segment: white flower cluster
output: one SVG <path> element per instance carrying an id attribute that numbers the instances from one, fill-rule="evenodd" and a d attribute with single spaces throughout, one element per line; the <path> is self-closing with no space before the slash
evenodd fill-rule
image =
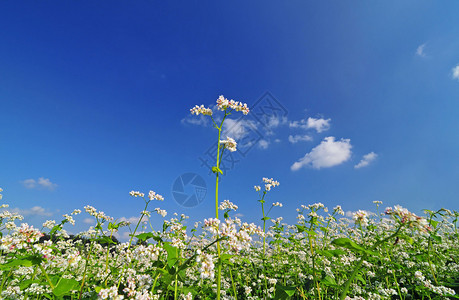
<path id="1" fill-rule="evenodd" d="M 0 200 L 2 200 L 2 196 L 3 197 L 1 193 L 0 195 Z M 0 192 L 4 191 L 2 190 L 4 189 L 0 188 Z"/>
<path id="2" fill-rule="evenodd" d="M 155 193 L 154 191 L 150 190 L 148 196 L 150 200 L 155 200 L 162 201 L 164 200 L 163 196 L 160 195 Z"/>
<path id="3" fill-rule="evenodd" d="M 88 205 L 84 207 L 85 211 L 90 214 L 90 215 L 95 217 L 101 220 L 108 221 L 110 221 L 109 222 L 113 220 L 113 218 L 106 215 L 105 214 L 105 213 L 101 211 L 99 212 L 93 207 L 89 205 Z"/>
<path id="4" fill-rule="evenodd" d="M 430 231 L 431 229 L 426 219 L 418 216 L 404 208 L 399 205 L 395 205 L 394 208 L 388 207 L 386 208 L 385 213 L 386 215 L 390 215 L 394 218 L 399 221 L 403 224 L 407 223 L 410 227 L 414 227 L 422 232 Z"/>
<path id="5" fill-rule="evenodd" d="M 229 137 L 227 137 L 227 140 L 220 140 L 220 143 L 227 149 L 232 152 L 235 152 L 237 149 L 237 144 L 235 140 Z"/>
<path id="6" fill-rule="evenodd" d="M 228 200 L 225 200 L 220 204 L 219 209 L 222 210 L 232 210 L 236 211 L 238 208 L 239 207 Z"/>
<path id="7" fill-rule="evenodd" d="M 197 105 L 191 109 L 190 110 L 191 114 L 199 115 L 200 114 L 212 116 L 213 113 L 211 109 L 209 108 L 205 108 L 204 105 L 199 106 Z"/>
<path id="8" fill-rule="evenodd" d="M 282 207 L 284 205 L 282 203 L 278 202 L 274 203 L 273 202 L 272 206 Z"/>
<path id="9" fill-rule="evenodd" d="M 205 253 L 201 253 L 200 249 L 199 251 L 198 249 L 198 255 L 196 261 L 201 264 L 199 268 L 200 276 L 203 280 L 204 279 L 208 278 L 212 280 L 214 279 L 214 272 L 215 264 L 214 266 L 212 255 Z"/>
<path id="10" fill-rule="evenodd" d="M 356 222 L 354 223 L 362 226 L 367 226 L 368 224 L 369 219 L 368 218 L 368 214 L 367 212 L 362 210 L 359 210 L 353 214 L 353 220 Z"/>
<path id="11" fill-rule="evenodd" d="M 27 249 L 28 245 L 36 242 L 44 235 L 39 230 L 34 228 L 26 223 L 22 223 L 20 227 L 16 227 L 12 235 L 4 236 L 0 241 L 0 250 L 7 250 L 12 251 L 16 249 Z"/>
<path id="12" fill-rule="evenodd" d="M 421 271 L 416 271 L 414 275 L 417 280 L 424 286 L 436 293 L 445 296 L 455 295 L 456 293 L 454 290 L 444 286 L 436 286 L 432 284 L 430 280 L 425 278 Z"/>
<path id="13" fill-rule="evenodd" d="M 144 193 L 142 193 L 138 191 L 134 191 L 132 190 L 129 194 L 134 197 L 144 197 Z"/>
<path id="14" fill-rule="evenodd" d="M 100 299 L 108 299 L 119 300 L 124 299 L 124 296 L 120 295 L 118 295 L 118 289 L 117 285 L 115 285 L 107 289 L 101 289 L 98 295 Z"/>
<path id="15" fill-rule="evenodd" d="M 75 221 L 72 216 L 68 215 L 69 214 L 64 214 L 63 216 L 70 224 L 75 225 Z"/>
<path id="16" fill-rule="evenodd" d="M 237 111 L 242 111 L 245 116 L 249 113 L 249 109 L 245 103 L 240 102 L 226 99 L 222 94 L 217 100 L 217 106 L 219 110 L 224 111 L 228 108 L 230 108 Z"/>
<path id="17" fill-rule="evenodd" d="M 277 181 L 273 180 L 273 178 L 264 178 L 262 179 L 265 184 L 265 189 L 266 191 L 270 191 L 272 187 L 280 186 L 278 185 L 281 184 Z"/>
<path id="18" fill-rule="evenodd" d="M 167 211 L 166 210 L 162 210 L 159 208 L 155 208 L 154 210 L 160 215 L 163 217 L 165 217 L 167 215 Z"/>

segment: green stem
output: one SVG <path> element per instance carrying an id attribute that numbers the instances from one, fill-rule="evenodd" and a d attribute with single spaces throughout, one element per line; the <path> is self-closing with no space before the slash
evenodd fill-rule
<path id="1" fill-rule="evenodd" d="M 42 272 L 45 276 L 46 279 L 50 285 L 51 289 L 54 289 L 55 287 L 52 283 L 47 273 L 41 264 L 39 264 L 39 267 Z"/>
<path id="2" fill-rule="evenodd" d="M 364 260 L 367 256 L 365 252 L 362 257 L 361 257 L 347 281 L 346 281 L 343 289 L 340 295 L 340 300 L 344 300 L 346 297 L 351 283 L 354 279 L 360 268 Z M 398 235 L 398 234 L 404 225 L 403 223 L 393 234 L 386 238 L 374 244 L 370 249 L 372 251 L 378 247 L 381 244 L 393 238 Z"/>

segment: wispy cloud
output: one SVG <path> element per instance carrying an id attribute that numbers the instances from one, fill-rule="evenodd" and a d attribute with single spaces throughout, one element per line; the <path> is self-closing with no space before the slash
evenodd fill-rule
<path id="1" fill-rule="evenodd" d="M 267 149 L 269 146 L 269 142 L 266 140 L 263 139 L 258 142 L 258 146 L 262 149 Z"/>
<path id="2" fill-rule="evenodd" d="M 17 213 L 23 216 L 32 216 L 30 215 L 39 216 L 51 216 L 54 214 L 41 206 L 35 206 L 29 209 L 12 208 L 10 211 L 16 213 Z"/>
<path id="3" fill-rule="evenodd" d="M 352 145 L 350 143 L 350 139 L 342 139 L 339 141 L 335 141 L 335 137 L 326 137 L 319 145 L 314 148 L 302 158 L 296 162 L 291 166 L 291 170 L 295 171 L 307 166 L 310 166 L 315 169 L 326 168 L 335 166 L 340 164 L 346 161 L 350 158 Z"/>
<path id="4" fill-rule="evenodd" d="M 452 78 L 458 80 L 459 80 L 459 64 L 455 66 L 452 70 Z"/>
<path id="5" fill-rule="evenodd" d="M 417 47 L 416 51 L 416 55 L 420 56 L 421 57 L 426 57 L 426 54 L 424 50 L 425 50 L 426 43 L 423 44 Z"/>
<path id="6" fill-rule="evenodd" d="M 319 118 L 318 119 L 309 117 L 307 120 L 303 119 L 299 121 L 294 121 L 289 123 L 289 127 L 292 128 L 313 129 L 314 129 L 319 133 L 320 133 L 329 129 L 330 125 L 331 119 L 327 119 Z"/>
<path id="7" fill-rule="evenodd" d="M 209 117 L 207 116 L 201 115 L 197 116 L 191 115 L 193 116 L 188 116 L 184 118 L 181 120 L 181 124 L 187 124 L 201 126 L 207 126 L 209 122 Z"/>
<path id="8" fill-rule="evenodd" d="M 257 129 L 255 121 L 241 119 L 237 120 L 227 118 L 224 123 L 223 126 L 222 138 L 226 140 L 226 136 L 228 136 L 236 140 L 236 142 L 241 139 L 248 135 L 252 130 L 256 130 Z"/>
<path id="9" fill-rule="evenodd" d="M 22 184 L 28 189 L 38 188 L 42 188 L 50 190 L 55 190 L 53 189 L 57 188 L 57 184 L 51 182 L 48 178 L 41 177 L 37 179 L 39 180 L 31 179 L 27 179 L 22 181 Z"/>
<path id="10" fill-rule="evenodd" d="M 372 152 L 369 153 L 363 156 L 362 160 L 357 164 L 353 167 L 356 168 L 356 169 L 368 166 L 370 163 L 376 159 L 378 155 L 376 153 Z"/>
<path id="11" fill-rule="evenodd" d="M 95 222 L 96 221 L 92 218 L 85 218 L 83 221 L 84 224 L 94 224 Z"/>
<path id="12" fill-rule="evenodd" d="M 314 139 L 311 136 L 307 135 L 289 135 L 288 140 L 290 143 L 294 144 L 301 141 L 311 141 Z"/>

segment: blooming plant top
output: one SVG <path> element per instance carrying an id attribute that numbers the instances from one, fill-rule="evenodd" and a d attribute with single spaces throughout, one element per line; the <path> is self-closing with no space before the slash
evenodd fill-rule
<path id="1" fill-rule="evenodd" d="M 403 224 L 407 224 L 411 227 L 414 227 L 418 229 L 423 232 L 430 231 L 432 230 L 428 223 L 426 219 L 418 216 L 404 208 L 399 205 L 395 205 L 394 208 L 388 207 L 386 209 L 385 213 L 386 215 L 390 215 L 398 221 L 402 223 Z"/>
<path id="2" fill-rule="evenodd" d="M 236 111 L 240 111 L 245 115 L 249 114 L 249 109 L 246 103 L 226 99 L 222 94 L 217 100 L 217 109 L 222 111 L 226 111 L 229 108 Z M 204 105 L 194 105 L 196 106 L 191 109 L 190 110 L 191 114 L 199 115 L 199 114 L 212 116 L 214 114 L 213 113 L 212 109 L 204 107 Z"/>
<path id="3" fill-rule="evenodd" d="M 235 152 L 236 150 L 237 144 L 235 140 L 229 137 L 227 137 L 227 140 L 221 140 L 220 143 L 224 145 L 225 148 L 232 152 Z"/>
<path id="4" fill-rule="evenodd" d="M 230 108 L 237 111 L 242 111 L 245 116 L 249 113 L 249 108 L 248 108 L 246 103 L 238 102 L 239 101 L 230 100 L 226 99 L 222 94 L 217 100 L 217 106 L 219 110 L 224 111 L 229 107 Z"/>
<path id="5" fill-rule="evenodd" d="M 155 193 L 154 191 L 150 190 L 148 196 L 150 200 L 154 200 L 163 201 L 164 199 L 164 197 L 160 195 Z"/>
<path id="6" fill-rule="evenodd" d="M 197 104 L 194 108 L 190 109 L 190 112 L 193 114 L 198 115 L 200 114 L 212 116 L 213 113 L 211 109 L 209 108 L 205 108 L 204 105 L 198 106 Z"/>

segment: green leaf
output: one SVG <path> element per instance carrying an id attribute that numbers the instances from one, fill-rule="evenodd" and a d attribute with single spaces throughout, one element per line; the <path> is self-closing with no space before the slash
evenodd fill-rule
<path id="1" fill-rule="evenodd" d="M 177 262 L 178 258 L 178 248 L 176 247 L 171 246 L 170 243 L 166 243 L 165 242 L 164 247 L 166 250 L 168 255 L 167 258 L 167 263 L 169 267 L 172 267 Z"/>
<path id="2" fill-rule="evenodd" d="M 115 230 L 119 228 L 119 224 L 114 223 L 110 222 L 108 226 L 108 230 Z"/>
<path id="3" fill-rule="evenodd" d="M 112 244 L 116 244 L 110 237 L 106 236 L 103 236 L 98 238 L 95 240 L 99 243 L 104 244 L 102 243 Z"/>
<path id="4" fill-rule="evenodd" d="M 260 220 L 266 221 L 272 218 L 266 217 L 265 217 Z"/>
<path id="5" fill-rule="evenodd" d="M 296 290 L 296 287 L 294 286 L 285 286 L 278 284 L 276 286 L 276 292 L 274 298 L 276 300 L 283 299 L 281 300 L 288 299 L 294 295 Z"/>
<path id="6" fill-rule="evenodd" d="M 154 238 L 154 237 L 153 233 L 149 232 L 147 233 L 142 233 L 135 236 L 136 238 L 142 242 L 145 241 L 150 238 Z"/>
<path id="7" fill-rule="evenodd" d="M 356 252 L 365 253 L 370 255 L 379 256 L 379 254 L 373 251 L 367 249 L 355 243 L 355 242 L 348 238 L 339 238 L 332 241 L 332 244 L 342 247 L 346 248 L 354 252 Z"/>
<path id="8" fill-rule="evenodd" d="M 305 227 L 306 226 L 302 225 L 295 224 L 295 226 L 296 226 L 299 233 L 304 232 L 305 231 Z"/>
<path id="9" fill-rule="evenodd" d="M 62 229 L 62 225 L 60 224 L 56 225 L 55 225 L 51 230 L 49 234 L 51 236 L 57 232 L 57 231 L 61 231 Z"/>
<path id="10" fill-rule="evenodd" d="M 322 283 L 327 286 L 337 286 L 337 284 L 334 278 L 328 275 L 326 277 L 321 280 L 321 284 Z"/>
<path id="11" fill-rule="evenodd" d="M 442 241 L 441 237 L 437 235 L 433 234 L 430 235 L 432 239 L 439 243 L 443 242 Z"/>
<path id="12" fill-rule="evenodd" d="M 62 296 L 66 294 L 70 291 L 72 290 L 76 290 L 79 284 L 75 279 L 73 279 L 61 278 L 58 285 L 53 289 L 53 294 L 56 296 Z"/>
<path id="13" fill-rule="evenodd" d="M 323 255 L 327 257 L 337 257 L 341 255 L 346 254 L 346 252 L 342 250 L 338 249 L 333 249 L 335 250 L 323 250 L 318 252 L 318 253 Z"/>

